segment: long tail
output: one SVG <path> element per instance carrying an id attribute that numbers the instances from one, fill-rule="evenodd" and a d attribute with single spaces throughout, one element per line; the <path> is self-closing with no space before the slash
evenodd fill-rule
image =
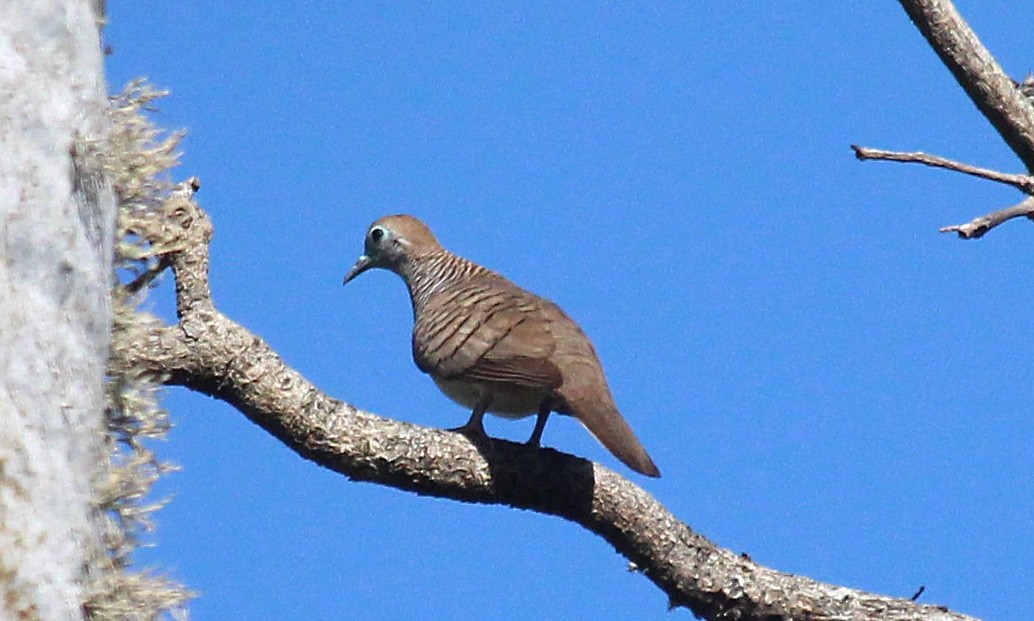
<path id="1" fill-rule="evenodd" d="M 602 445 L 630 468 L 644 475 L 652 477 L 660 477 L 660 471 L 637 438 L 614 404 L 598 399 L 593 400 L 581 399 L 567 404 L 569 413 L 580 421 Z"/>

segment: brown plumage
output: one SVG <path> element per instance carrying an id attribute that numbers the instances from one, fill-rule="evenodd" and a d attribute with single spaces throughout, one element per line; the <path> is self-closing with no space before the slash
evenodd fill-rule
<path id="1" fill-rule="evenodd" d="M 344 279 L 345 284 L 369 268 L 379 267 L 398 273 L 407 283 L 414 312 L 413 356 L 418 368 L 430 375 L 446 396 L 472 409 L 471 417 L 460 431 L 483 438 L 482 417 L 487 412 L 515 419 L 537 413 L 536 427 L 528 443 L 538 445 L 550 411 L 575 416 L 602 444 L 629 467 L 645 475 L 659 478 L 660 472 L 617 409 L 594 348 L 582 329 L 555 304 L 520 288 L 502 276 L 445 250 L 422 222 L 406 214 L 381 218 L 370 226 L 365 239 L 365 252 Z"/>

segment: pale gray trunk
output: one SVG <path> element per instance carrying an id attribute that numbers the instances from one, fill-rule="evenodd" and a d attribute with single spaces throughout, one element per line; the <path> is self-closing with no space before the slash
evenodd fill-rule
<path id="1" fill-rule="evenodd" d="M 90 558 L 102 544 L 91 500 L 103 460 L 104 375 L 111 325 L 110 287 L 115 200 L 101 170 L 96 144 L 107 136 L 106 97 L 98 29 L 101 3 L 84 0 L 0 0 L 0 619 L 80 619 Z"/>

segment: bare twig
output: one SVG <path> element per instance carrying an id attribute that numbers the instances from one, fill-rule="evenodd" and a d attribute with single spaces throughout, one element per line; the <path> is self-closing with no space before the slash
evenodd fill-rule
<path id="1" fill-rule="evenodd" d="M 988 51 L 958 12 L 950 0 L 899 0 L 911 19 L 971 99 L 1024 164 L 1029 172 L 1034 173 L 1034 107 Z"/>
<path id="2" fill-rule="evenodd" d="M 1021 85 L 1009 77 L 958 12 L 950 0 L 898 0 L 914 23 L 974 103 L 1025 165 L 1028 172 L 1034 174 L 1034 106 L 1027 94 L 1033 81 L 1028 77 Z M 955 171 L 1009 185 L 1029 195 L 1034 195 L 1034 177 L 994 171 L 919 152 L 893 152 L 851 145 L 859 160 L 871 159 L 919 163 Z M 1032 217 L 1030 198 L 1018 205 L 983 216 L 965 224 L 941 228 L 942 232 L 956 232 L 964 239 L 977 239 L 1002 222 L 1021 216 Z"/>
<path id="3" fill-rule="evenodd" d="M 913 163 L 919 163 L 934 167 L 950 170 L 1012 186 L 1027 194 L 1034 194 L 1034 177 L 1028 175 L 1003 173 L 988 169 L 978 167 L 941 157 L 920 152 L 901 152 L 876 149 L 851 144 L 857 158 L 861 160 L 880 160 Z"/>
<path id="4" fill-rule="evenodd" d="M 181 385 L 226 401 L 302 456 L 350 478 L 458 501 L 512 506 L 563 517 L 604 538 L 668 595 L 671 606 L 682 606 L 707 619 L 780 619 L 905 621 L 910 620 L 962 621 L 969 618 L 936 606 L 862 592 L 772 570 L 718 546 L 691 530 L 642 488 L 598 464 L 560 452 L 495 440 L 491 446 L 476 447 L 462 435 L 381 418 L 329 397 L 288 365 L 262 340 L 218 311 L 212 301 L 208 278 L 209 244 L 213 229 L 207 216 L 184 191 L 169 198 L 155 222 L 138 231 L 156 248 L 165 248 L 175 276 L 179 323 L 174 326 L 137 326 L 137 333 L 123 335 L 113 355 L 127 357 L 172 384 Z"/>
<path id="5" fill-rule="evenodd" d="M 1008 220 L 1019 217 L 1025 217 L 1034 220 L 1034 198 L 1028 198 L 1017 205 L 982 216 L 964 224 L 942 227 L 939 232 L 956 232 L 962 239 L 976 239 L 981 237 L 990 230 Z"/>

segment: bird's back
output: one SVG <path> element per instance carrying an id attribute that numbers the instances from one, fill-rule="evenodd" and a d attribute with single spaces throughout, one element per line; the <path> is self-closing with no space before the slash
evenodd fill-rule
<path id="1" fill-rule="evenodd" d="M 410 286 L 414 307 L 413 355 L 418 368 L 432 375 L 443 390 L 462 403 L 448 388 L 461 389 L 471 383 L 506 396 L 508 406 L 516 401 L 523 411 L 489 410 L 514 415 L 535 413 L 545 399 L 552 410 L 578 418 L 607 449 L 636 471 L 655 477 L 660 473 L 616 407 L 596 351 L 580 327 L 556 304 L 525 290 L 496 273 L 443 250 L 443 257 L 425 264 L 436 268 L 436 277 L 423 279 L 432 285 L 420 286 L 421 278 L 412 279 L 418 287 Z"/>
<path id="2" fill-rule="evenodd" d="M 453 260 L 469 264 L 453 270 L 462 277 L 445 279 L 422 296 L 413 295 L 414 312 L 413 351 L 415 362 L 425 372 L 448 379 L 461 377 L 474 380 L 517 384 L 544 389 L 555 389 L 563 381 L 560 372 L 551 362 L 556 343 L 548 317 L 543 312 L 543 299 L 521 289 L 500 275 L 453 255 Z"/>

